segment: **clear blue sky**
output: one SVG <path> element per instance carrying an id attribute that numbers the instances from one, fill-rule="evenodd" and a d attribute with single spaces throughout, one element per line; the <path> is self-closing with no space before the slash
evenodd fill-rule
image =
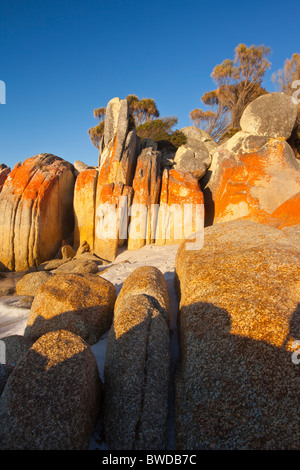
<path id="1" fill-rule="evenodd" d="M 93 117 L 93 108 L 105 106 L 112 97 L 124 98 L 129 94 L 155 98 L 161 116 L 178 115 L 178 128 L 190 125 L 189 112 L 196 107 L 201 107 L 200 97 L 215 86 L 210 76 L 215 65 L 227 58 L 234 58 L 234 48 L 240 43 L 270 46 L 273 52 L 270 58 L 272 66 L 266 75 L 264 86 L 270 91 L 274 91 L 270 74 L 283 66 L 285 59 L 300 51 L 298 19 L 300 8 L 299 1 L 205 1 L 187 0 L 183 1 L 85 0 L 0 0 L 0 79 L 6 83 L 6 105 L 0 105 L 0 162 L 12 166 L 17 162 L 42 152 L 53 153 L 71 162 L 81 160 L 91 165 L 97 164 L 97 151 L 90 141 L 87 130 L 98 122 Z"/>

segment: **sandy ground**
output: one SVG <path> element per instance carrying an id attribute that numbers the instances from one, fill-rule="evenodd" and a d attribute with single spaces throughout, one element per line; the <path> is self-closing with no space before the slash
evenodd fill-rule
<path id="1" fill-rule="evenodd" d="M 171 355 L 171 371 L 169 409 L 168 436 L 168 449 L 175 449 L 174 430 L 174 399 L 173 380 L 177 361 L 179 355 L 178 351 L 177 328 L 176 329 L 178 305 L 174 287 L 174 271 L 175 259 L 178 248 L 178 245 L 161 246 L 152 245 L 148 245 L 137 251 L 121 250 L 113 263 L 99 268 L 100 275 L 114 284 L 118 295 L 125 279 L 129 276 L 132 271 L 138 267 L 147 265 L 156 267 L 162 271 L 166 281 L 169 295 L 170 307 L 170 333 Z M 22 296 L 6 296 L 0 298 L 0 339 L 4 337 L 17 334 L 23 335 L 29 313 L 29 309 L 21 307 Z M 96 359 L 101 379 L 104 380 L 104 366 L 108 332 L 95 344 L 91 347 Z M 90 443 L 90 449 L 108 449 L 102 438 L 101 425 L 99 424 Z M 19 273 L 9 273 L 5 279 L 0 279 L 0 287 L 13 287 L 23 274 Z"/>

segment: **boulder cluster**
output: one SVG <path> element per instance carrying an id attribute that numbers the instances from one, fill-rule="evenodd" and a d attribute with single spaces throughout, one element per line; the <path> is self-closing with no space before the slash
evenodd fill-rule
<path id="1" fill-rule="evenodd" d="M 16 294 L 22 295 L 31 308 L 23 337 L 15 335 L 0 339 L 5 344 L 6 362 L 0 365 L 0 449 L 87 449 L 100 417 L 106 442 L 110 450 L 168 450 L 168 430 L 170 426 L 170 389 L 175 391 L 175 445 L 178 450 L 238 449 L 279 450 L 299 449 L 300 383 L 299 355 L 300 329 L 300 165 L 290 140 L 292 134 L 298 133 L 297 107 L 287 95 L 272 92 L 249 104 L 241 117 L 241 130 L 219 145 L 205 132 L 195 127 L 182 128 L 187 142 L 172 154 L 159 150 L 156 142 L 138 137 L 130 115 L 129 102 L 115 98 L 108 103 L 103 136 L 99 146 L 99 166 L 90 167 L 78 161 L 73 165 L 51 154 L 41 154 L 17 164 L 12 171 L 4 165 L 0 165 L 0 271 L 20 271 L 27 274 L 16 284 Z M 99 266 L 115 260 L 118 248 L 126 244 L 128 250 L 137 250 L 148 244 L 164 245 L 178 244 L 175 267 L 175 286 L 179 305 L 178 318 L 179 359 L 174 377 L 171 371 L 170 301 L 164 276 L 156 266 L 146 266 L 135 269 L 124 282 L 118 296 L 115 285 L 101 277 Z M 92 348 L 106 332 L 108 336 L 103 381 L 100 376 Z M 205 223 L 203 244 L 199 244 L 199 221 Z M 185 225 L 189 227 L 186 233 L 178 229 Z"/>

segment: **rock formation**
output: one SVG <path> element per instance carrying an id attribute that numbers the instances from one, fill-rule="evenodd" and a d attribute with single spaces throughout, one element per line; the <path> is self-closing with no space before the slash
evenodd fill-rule
<path id="1" fill-rule="evenodd" d="M 67 331 L 62 330 L 44 335 L 33 345 L 19 362 L 11 374 L 7 382 L 1 398 L 0 411 L 1 426 L 0 431 L 0 449 L 5 450 L 84 450 L 88 448 L 92 432 L 99 413 L 101 394 L 101 383 L 95 358 L 89 346 L 79 337 Z"/>
<path id="2" fill-rule="evenodd" d="M 22 164 L 17 165 L 9 175 L 0 194 L 0 265 L 10 270 L 24 271 L 54 257 L 62 241 L 73 234 L 73 196 L 75 179 L 73 173 L 73 166 L 67 162 L 53 155 L 47 154 L 41 154 L 34 157 L 29 158 Z"/>
<path id="3" fill-rule="evenodd" d="M 204 215 L 204 201 L 203 194 L 199 186 L 197 179 L 188 172 L 178 171 L 174 169 L 169 170 L 165 169 L 163 174 L 159 210 L 156 232 L 156 239 L 155 243 L 159 245 L 181 243 L 185 238 L 203 227 Z"/>
<path id="4" fill-rule="evenodd" d="M 65 329 L 79 336 L 90 344 L 96 343 L 99 339 L 110 327 L 112 322 L 113 310 L 116 297 L 115 287 L 108 281 L 98 276 L 91 274 L 56 274 L 46 283 L 41 286 L 35 296 L 30 312 L 26 326 L 24 336 L 35 341 L 43 335 L 49 332 Z"/>
<path id="5" fill-rule="evenodd" d="M 138 158 L 135 176 L 133 182 L 133 190 L 134 194 L 132 203 L 131 214 L 131 222 L 128 233 L 128 249 L 133 250 L 141 248 L 146 244 L 153 243 L 155 238 L 158 208 L 161 185 L 161 153 L 154 150 L 150 147 L 146 147 L 142 152 Z"/>
<path id="6" fill-rule="evenodd" d="M 113 326 L 109 333 L 105 365 L 105 382 L 103 415 L 104 419 L 105 437 L 110 449 L 117 450 L 159 450 L 166 449 L 169 375 L 169 332 L 165 318 L 168 301 L 165 287 L 160 287 L 159 280 L 162 276 L 155 268 L 145 267 L 130 275 L 115 307 Z"/>
<path id="7" fill-rule="evenodd" d="M 246 217 L 252 220 L 260 221 L 263 215 L 269 215 L 288 199 L 300 191 L 300 179 L 299 164 L 291 148 L 285 139 L 289 137 L 295 124 L 297 112 L 297 106 L 293 104 L 291 98 L 281 93 L 272 93 L 261 97 L 248 105 L 241 119 L 242 130 L 224 144 L 218 147 L 213 155 L 213 160 L 205 184 L 204 194 L 206 202 L 207 225 L 220 222 Z"/>
<path id="8" fill-rule="evenodd" d="M 179 147 L 174 158 L 174 168 L 177 170 L 187 171 L 200 180 L 206 173 L 211 164 L 211 153 L 217 146 L 216 142 L 212 139 L 208 133 L 194 126 L 191 126 L 180 129 L 185 135 L 187 139 L 187 143 Z"/>
<path id="9" fill-rule="evenodd" d="M 300 284 L 298 280 L 300 265 L 299 232 L 297 239 L 275 228 L 244 220 L 237 220 L 205 228 L 204 247 L 197 251 L 186 250 L 186 241 L 180 246 L 176 260 L 177 287 L 180 298 L 179 326 L 181 351 L 180 372 L 176 387 L 176 402 L 177 406 L 176 423 L 177 449 L 185 449 L 299 449 L 298 418 L 300 414 L 299 387 L 297 380 L 297 367 L 292 363 L 293 342 L 298 338 L 299 326 Z"/>

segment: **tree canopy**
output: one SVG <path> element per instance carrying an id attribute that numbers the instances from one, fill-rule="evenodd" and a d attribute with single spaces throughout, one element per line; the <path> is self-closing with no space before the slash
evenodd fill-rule
<path id="1" fill-rule="evenodd" d="M 186 138 L 183 133 L 177 130 L 172 131 L 172 128 L 177 124 L 178 120 L 176 116 L 160 118 L 156 103 L 152 98 L 142 98 L 141 100 L 135 95 L 133 94 L 126 97 L 129 103 L 130 113 L 133 119 L 139 137 L 144 138 L 149 138 L 158 141 L 167 140 L 177 147 L 186 142 Z M 104 132 L 104 123 L 106 108 L 102 107 L 94 109 L 94 117 L 99 121 L 98 125 L 89 129 L 88 132 L 93 145 L 98 148 L 102 136 Z"/>
<path id="2" fill-rule="evenodd" d="M 190 116 L 191 120 L 198 126 L 203 128 L 214 137 L 219 139 L 223 133 L 231 128 L 239 128 L 240 118 L 246 106 L 252 101 L 267 92 L 261 85 L 265 72 L 271 65 L 267 58 L 270 53 L 270 48 L 263 45 L 257 46 L 253 45 L 249 47 L 243 44 L 239 44 L 235 50 L 235 57 L 233 60 L 229 59 L 225 59 L 222 63 L 215 66 L 211 75 L 217 87 L 217 89 L 204 94 L 201 99 L 203 103 L 211 108 L 208 112 L 198 109 L 191 111 Z"/>

